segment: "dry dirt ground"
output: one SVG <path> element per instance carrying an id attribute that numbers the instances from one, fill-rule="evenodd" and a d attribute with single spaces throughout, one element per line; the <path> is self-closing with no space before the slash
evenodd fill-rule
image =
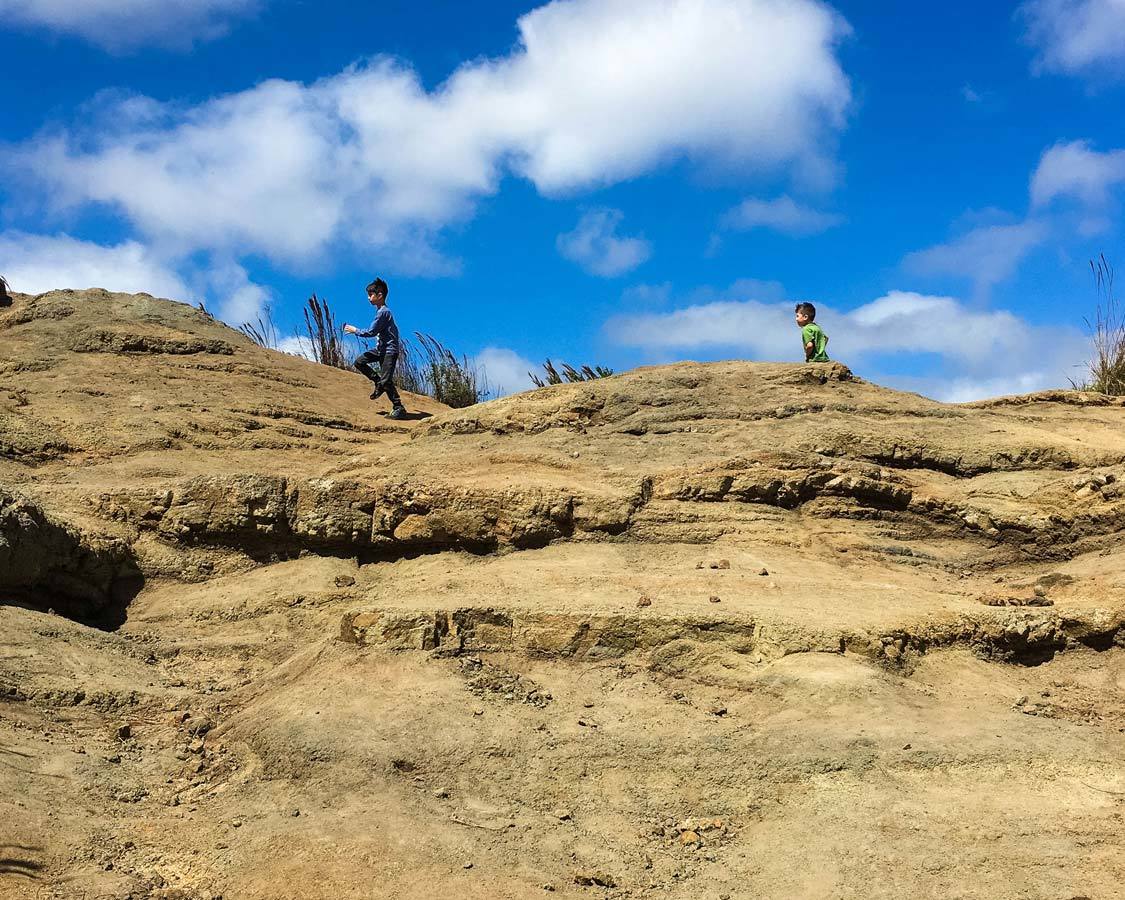
<path id="1" fill-rule="evenodd" d="M 841 365 L 681 364 L 536 391 L 457 412 L 408 396 L 412 421 L 390 422 L 360 377 L 259 348 L 194 308 L 150 297 L 89 291 L 22 296 L 0 314 L 0 897 L 57 898 L 705 898 L 1117 898 L 1125 893 L 1125 405 L 1096 395 L 1062 391 L 952 407 L 864 382 Z"/>

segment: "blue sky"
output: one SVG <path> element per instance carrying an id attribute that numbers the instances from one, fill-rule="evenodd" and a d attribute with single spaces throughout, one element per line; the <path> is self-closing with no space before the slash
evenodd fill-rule
<path id="1" fill-rule="evenodd" d="M 367 320 L 363 286 L 377 273 L 391 283 L 390 303 L 403 329 L 428 332 L 479 361 L 498 388 L 516 391 L 543 357 L 617 367 L 682 359 L 801 359 L 791 305 L 811 299 L 831 337 L 829 352 L 868 378 L 953 401 L 1066 384 L 1087 354 L 1082 322 L 1096 300 L 1086 260 L 1102 252 L 1120 264 L 1125 252 L 1125 0 L 1036 0 L 1016 3 L 918 2 L 891 6 L 871 0 L 557 0 L 553 3 L 382 2 L 359 6 L 330 0 L 188 0 L 168 5 L 136 0 L 0 0 L 5 57 L 0 100 L 0 270 L 18 291 L 97 286 L 200 301 L 234 325 L 270 307 L 284 334 L 294 333 L 307 294 L 329 298 L 341 320 Z"/>

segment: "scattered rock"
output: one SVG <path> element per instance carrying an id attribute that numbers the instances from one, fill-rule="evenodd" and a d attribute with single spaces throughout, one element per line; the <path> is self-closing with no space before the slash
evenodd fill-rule
<path id="1" fill-rule="evenodd" d="M 979 598 L 981 603 L 988 606 L 1037 607 L 1046 607 L 1054 605 L 1053 601 L 1045 596 L 1019 597 L 1004 595 L 990 595 Z"/>
<path id="2" fill-rule="evenodd" d="M 205 716 L 194 716 L 185 721 L 185 726 L 189 734 L 193 736 L 201 736 L 207 733 L 213 728 L 213 724 L 210 719 Z"/>
<path id="3" fill-rule="evenodd" d="M 347 575 L 337 575 L 334 580 L 335 585 L 340 588 L 353 586 L 356 584 L 356 580 L 353 576 Z"/>
<path id="4" fill-rule="evenodd" d="M 768 576 L 769 572 L 767 568 L 763 567 L 759 570 L 758 575 L 761 576 Z"/>
<path id="5" fill-rule="evenodd" d="M 468 861 L 463 864 L 462 868 L 466 870 L 474 868 L 473 867 L 473 862 L 469 861 Z"/>
<path id="6" fill-rule="evenodd" d="M 713 561 L 709 564 L 709 568 L 716 570 L 727 570 L 731 568 L 730 560 L 726 559 L 718 559 L 720 560 Z"/>
<path id="7" fill-rule="evenodd" d="M 682 846 L 689 847 L 698 847 L 702 845 L 702 838 L 697 832 L 688 830 L 681 833 L 679 841 Z"/>
<path id="8" fill-rule="evenodd" d="M 720 717 L 727 715 L 727 707 L 720 704 L 710 706 L 709 710 L 710 714 Z"/>
<path id="9" fill-rule="evenodd" d="M 592 720 L 580 718 L 577 723 L 580 726 L 584 727 L 597 728 L 598 724 Z"/>
<path id="10" fill-rule="evenodd" d="M 595 886 L 611 888 L 617 887 L 617 881 L 613 876 L 607 873 L 595 871 L 580 871 L 575 873 L 574 880 L 575 883 L 582 886 Z"/>
<path id="11" fill-rule="evenodd" d="M 721 598 L 716 595 L 711 595 L 709 598 L 709 602 L 714 603 L 721 603 Z"/>
<path id="12" fill-rule="evenodd" d="M 116 737 L 120 740 L 128 740 L 132 735 L 131 726 L 127 723 L 119 726 L 116 730 Z"/>
<path id="13" fill-rule="evenodd" d="M 652 605 L 652 599 L 646 595 L 642 595 L 637 601 L 636 606 L 640 608 L 648 607 Z"/>
<path id="14" fill-rule="evenodd" d="M 432 792 L 434 797 L 440 799 L 445 799 L 449 798 L 450 794 L 447 788 L 437 788 Z"/>
<path id="15" fill-rule="evenodd" d="M 552 815 L 560 821 L 570 821 L 572 818 L 572 814 L 570 810 L 564 808 L 560 808 L 553 811 Z"/>
<path id="16" fill-rule="evenodd" d="M 293 817 L 299 817 L 301 813 L 299 809 L 295 808 L 291 810 L 290 816 Z"/>

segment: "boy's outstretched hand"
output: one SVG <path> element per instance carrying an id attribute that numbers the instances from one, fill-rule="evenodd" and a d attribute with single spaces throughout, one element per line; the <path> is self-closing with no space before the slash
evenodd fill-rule
<path id="1" fill-rule="evenodd" d="M 352 334 L 356 333 L 358 330 L 355 326 L 345 323 L 342 329 L 345 333 Z"/>

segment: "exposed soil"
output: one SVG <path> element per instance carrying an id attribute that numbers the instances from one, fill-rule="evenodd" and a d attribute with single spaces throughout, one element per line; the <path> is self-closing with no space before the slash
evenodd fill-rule
<path id="1" fill-rule="evenodd" d="M 1125 895 L 1125 404 L 1089 393 L 1057 392 L 952 406 L 868 384 L 841 365 L 681 364 L 540 390 L 456 412 L 406 395 L 415 420 L 392 422 L 361 377 L 262 349 L 193 308 L 146 296 L 87 291 L 15 296 L 0 321 L 0 898 L 478 898 L 579 897 L 724 898 L 925 897 L 1075 900 Z"/>

